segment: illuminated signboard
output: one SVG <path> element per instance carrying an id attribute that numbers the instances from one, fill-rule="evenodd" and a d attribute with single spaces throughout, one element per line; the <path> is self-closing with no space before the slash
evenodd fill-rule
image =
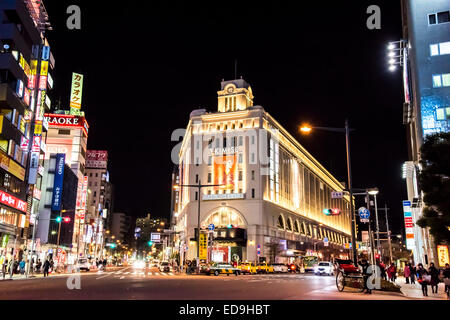
<path id="1" fill-rule="evenodd" d="M 24 88 L 23 97 L 23 99 L 26 105 L 29 106 L 30 104 L 30 90 L 28 88 Z"/>
<path id="2" fill-rule="evenodd" d="M 41 75 L 39 79 L 39 89 L 41 90 L 45 90 L 47 87 L 47 76 L 43 76 Z"/>
<path id="3" fill-rule="evenodd" d="M 49 127 L 52 128 L 68 127 L 69 128 L 82 128 L 85 132 L 87 136 L 87 134 L 89 126 L 88 126 L 87 122 L 84 117 L 80 116 L 73 115 L 55 114 L 44 114 L 45 117 Z"/>
<path id="4" fill-rule="evenodd" d="M 18 79 L 20 80 L 17 80 L 16 93 L 20 99 L 21 98 L 23 97 L 24 86 L 22 80 Z"/>
<path id="5" fill-rule="evenodd" d="M 70 108 L 71 114 L 80 110 L 81 108 L 82 93 L 83 81 L 83 74 L 73 73 L 72 76 L 71 94 L 70 99 Z"/>
<path id="6" fill-rule="evenodd" d="M 81 207 L 84 208 L 86 207 L 86 203 L 88 190 L 88 176 L 84 176 L 83 187 L 83 191 L 81 201 Z"/>
<path id="7" fill-rule="evenodd" d="M 214 187 L 217 191 L 219 189 L 222 190 L 230 190 L 234 189 L 235 183 L 236 165 L 237 167 L 236 160 L 237 158 L 235 154 L 234 155 L 230 155 L 214 157 L 213 169 L 214 179 L 214 184 L 218 184 L 222 186 Z"/>
<path id="8" fill-rule="evenodd" d="M 206 260 L 207 258 L 207 234 L 205 233 L 200 233 L 199 238 L 200 247 L 199 248 L 199 259 L 202 260 Z"/>
<path id="9" fill-rule="evenodd" d="M 27 202 L 21 200 L 7 193 L 0 190 L 0 203 L 1 203 L 26 213 L 27 211 Z"/>
<path id="10" fill-rule="evenodd" d="M 35 136 L 33 137 L 32 152 L 38 152 L 40 151 L 41 143 L 41 136 Z"/>
<path id="11" fill-rule="evenodd" d="M 410 250 L 414 249 L 415 245 L 414 234 L 414 224 L 412 214 L 411 205 L 411 201 L 403 201 L 404 220 L 405 222 L 406 244 L 407 249 Z"/>
<path id="12" fill-rule="evenodd" d="M 47 76 L 48 74 L 48 61 L 41 61 L 41 70 L 40 75 L 43 76 Z"/>
<path id="13" fill-rule="evenodd" d="M 29 144 L 29 139 L 25 138 L 27 137 L 22 136 L 21 139 L 21 149 L 25 151 L 28 151 L 28 146 L 29 148 L 28 142 Z"/>
<path id="14" fill-rule="evenodd" d="M 56 164 L 54 180 L 53 193 L 52 197 L 51 210 L 59 211 L 61 207 L 61 201 L 63 184 L 63 180 L 65 160 L 65 154 L 57 154 L 56 159 Z"/>
<path id="15" fill-rule="evenodd" d="M 86 162 L 85 167 L 88 168 L 107 168 L 107 166 L 108 152 L 104 150 L 87 150 L 86 155 Z"/>
<path id="16" fill-rule="evenodd" d="M 449 258 L 448 246 L 446 245 L 439 245 L 437 246 L 437 250 L 439 265 L 441 267 L 446 267 L 444 266 L 448 263 L 450 263 Z"/>
<path id="17" fill-rule="evenodd" d="M 36 200 L 40 200 L 41 198 L 41 190 L 37 189 L 39 188 L 34 187 L 33 190 L 33 198 L 38 199 Z"/>

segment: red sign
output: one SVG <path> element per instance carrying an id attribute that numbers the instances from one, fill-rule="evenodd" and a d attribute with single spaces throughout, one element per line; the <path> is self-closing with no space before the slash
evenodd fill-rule
<path id="1" fill-rule="evenodd" d="M 26 213 L 27 211 L 27 203 L 7 193 L 0 190 L 0 203 L 4 204 Z"/>
<path id="2" fill-rule="evenodd" d="M 214 178 L 213 176 L 214 184 L 221 185 L 214 188 L 217 189 L 226 190 L 230 190 L 234 189 L 235 184 L 236 162 L 236 154 L 232 155 L 214 157 L 213 170 Z"/>
<path id="3" fill-rule="evenodd" d="M 39 136 L 34 136 L 33 139 L 32 152 L 40 152 L 41 141 L 41 137 Z"/>
<path id="4" fill-rule="evenodd" d="M 87 150 L 86 157 L 86 163 L 85 167 L 88 168 L 107 168 L 108 151 L 104 150 Z"/>
<path id="5" fill-rule="evenodd" d="M 47 78 L 47 76 L 42 76 L 41 74 L 39 81 L 39 89 L 42 90 L 46 90 Z"/>
<path id="6" fill-rule="evenodd" d="M 73 115 L 57 114 L 45 114 L 45 118 L 50 128 L 66 127 L 77 128 L 82 128 L 85 132 L 87 136 L 88 129 L 89 126 L 88 126 L 87 122 L 84 117 L 80 116 Z"/>

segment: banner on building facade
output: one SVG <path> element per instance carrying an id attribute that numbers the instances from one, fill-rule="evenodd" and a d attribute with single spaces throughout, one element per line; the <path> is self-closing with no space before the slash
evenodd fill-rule
<path id="1" fill-rule="evenodd" d="M 65 160 L 65 154 L 57 154 L 56 159 L 56 164 L 54 180 L 53 192 L 52 199 L 51 210 L 60 211 L 61 207 L 62 194 L 63 184 L 63 180 Z"/>
<path id="2" fill-rule="evenodd" d="M 105 150 L 87 150 L 86 155 L 86 163 L 85 167 L 88 168 L 107 168 L 108 154 L 109 153 Z"/>
<path id="3" fill-rule="evenodd" d="M 82 93 L 83 81 L 83 75 L 81 74 L 76 73 L 72 73 L 72 83 L 71 87 L 70 106 L 70 113 L 73 114 L 78 114 L 81 108 Z"/>
<path id="4" fill-rule="evenodd" d="M 237 158 L 235 154 L 234 155 L 218 156 L 214 157 L 213 173 L 214 175 L 214 184 L 217 184 L 221 186 L 213 187 L 217 190 L 230 190 L 234 189 L 235 185 L 236 173 L 236 166 L 237 168 L 236 160 Z"/>

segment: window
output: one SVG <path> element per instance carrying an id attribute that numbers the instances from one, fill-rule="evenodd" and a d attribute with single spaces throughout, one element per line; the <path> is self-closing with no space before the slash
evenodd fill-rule
<path id="1" fill-rule="evenodd" d="M 253 187 L 252 192 L 252 198 L 255 198 L 255 190 Z"/>
<path id="2" fill-rule="evenodd" d="M 238 155 L 238 163 L 243 163 L 243 155 L 244 154 L 240 153 Z"/>
<path id="3" fill-rule="evenodd" d="M 445 42 L 437 44 L 430 44 L 430 54 L 431 56 L 442 55 L 450 54 L 450 40 L 449 42 Z"/>
<path id="4" fill-rule="evenodd" d="M 59 131 L 58 129 L 58 134 L 63 135 L 70 135 L 70 132 L 72 131 L 64 129 L 60 129 Z"/>
<path id="5" fill-rule="evenodd" d="M 210 172 L 208 172 L 208 175 L 207 182 L 210 183 L 212 179 L 212 173 Z"/>
<path id="6" fill-rule="evenodd" d="M 98 177 L 98 173 L 97 174 L 96 172 L 95 177 Z"/>
<path id="7" fill-rule="evenodd" d="M 198 182 L 198 174 L 197 173 L 195 180 L 197 184 Z"/>
<path id="8" fill-rule="evenodd" d="M 239 136 L 238 141 L 238 145 L 241 146 L 243 145 L 243 136 Z"/>
<path id="9" fill-rule="evenodd" d="M 437 24 L 436 23 L 436 14 L 430 14 L 429 16 L 428 14 L 429 25 Z"/>
<path id="10" fill-rule="evenodd" d="M 278 218 L 277 222 L 277 226 L 279 229 L 283 229 L 284 231 L 285 227 L 284 220 L 282 216 L 280 215 Z"/>
<path id="11" fill-rule="evenodd" d="M 226 139 L 227 140 L 224 136 L 223 141 L 223 147 L 225 148 L 227 144 L 227 143 Z"/>
<path id="12" fill-rule="evenodd" d="M 255 178 L 255 172 L 253 169 L 251 172 L 251 179 L 254 180 Z"/>
<path id="13" fill-rule="evenodd" d="M 431 14 L 428 15 L 428 21 L 429 25 L 432 25 L 446 23 L 450 21 L 450 12 L 448 11 L 442 11 L 444 12 L 440 12 Z"/>
<path id="14" fill-rule="evenodd" d="M 255 142 L 255 137 L 253 134 L 251 137 L 251 144 L 253 145 Z"/>
<path id="15" fill-rule="evenodd" d="M 446 87 L 450 86 L 450 73 L 446 73 L 448 74 L 436 74 L 432 76 L 433 86 L 435 88 L 442 87 Z"/>
<path id="16" fill-rule="evenodd" d="M 195 194 L 195 200 L 198 200 L 198 191 L 196 191 Z"/>
<path id="17" fill-rule="evenodd" d="M 287 220 L 287 224 L 286 229 L 289 231 L 293 231 L 292 225 L 292 221 L 289 217 Z"/>
<path id="18" fill-rule="evenodd" d="M 443 107 L 445 108 L 440 108 L 436 109 L 436 120 L 450 120 L 450 107 Z"/>
<path id="19" fill-rule="evenodd" d="M 294 231 L 295 233 L 299 233 L 300 232 L 299 227 L 299 222 L 296 220 L 294 223 Z"/>
<path id="20" fill-rule="evenodd" d="M 431 44 L 430 47 L 430 55 L 433 56 L 439 55 L 439 49 L 438 44 Z"/>
<path id="21" fill-rule="evenodd" d="M 239 170 L 238 175 L 238 180 L 241 181 L 243 180 L 243 171 L 241 170 Z"/>
<path id="22" fill-rule="evenodd" d="M 208 156 L 208 165 L 212 165 L 212 157 L 210 156 Z"/>
<path id="23" fill-rule="evenodd" d="M 94 197 L 96 197 L 96 191 L 94 191 Z"/>
<path id="24" fill-rule="evenodd" d="M 437 13 L 437 22 L 438 24 L 443 23 L 449 22 L 450 20 L 450 12 L 448 11 L 443 11 L 445 12 L 441 12 Z"/>

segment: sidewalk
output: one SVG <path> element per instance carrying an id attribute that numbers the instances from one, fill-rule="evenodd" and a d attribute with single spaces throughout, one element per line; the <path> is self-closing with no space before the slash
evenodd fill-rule
<path id="1" fill-rule="evenodd" d="M 440 283 L 438 287 L 438 293 L 432 293 L 431 286 L 428 286 L 428 297 L 424 297 L 421 289 L 421 285 L 416 280 L 416 284 L 406 284 L 406 281 L 404 277 L 398 277 L 395 282 L 395 283 L 401 287 L 401 291 L 406 297 L 411 298 L 427 300 L 448 300 L 446 293 L 444 292 L 445 288 L 444 284 Z"/>
<path id="2" fill-rule="evenodd" d="M 11 279 L 9 274 L 8 273 L 3 280 L 3 276 L 0 272 L 0 283 L 1 281 L 22 280 L 29 280 L 33 279 L 44 278 L 44 277 L 43 273 L 34 273 L 29 275 L 29 277 L 26 277 L 26 275 L 14 274 L 12 278 L 13 279 Z M 66 269 L 65 271 L 60 273 L 56 272 L 53 272 L 49 274 L 48 278 L 61 277 L 72 275 L 77 273 L 75 272 L 68 273 Z M 106 272 L 111 271 L 115 271 L 118 269 L 123 268 L 121 267 L 111 266 L 107 266 Z M 98 272 L 100 271 L 96 268 L 90 268 L 92 269 L 88 272 L 81 272 L 84 274 L 93 274 Z"/>

